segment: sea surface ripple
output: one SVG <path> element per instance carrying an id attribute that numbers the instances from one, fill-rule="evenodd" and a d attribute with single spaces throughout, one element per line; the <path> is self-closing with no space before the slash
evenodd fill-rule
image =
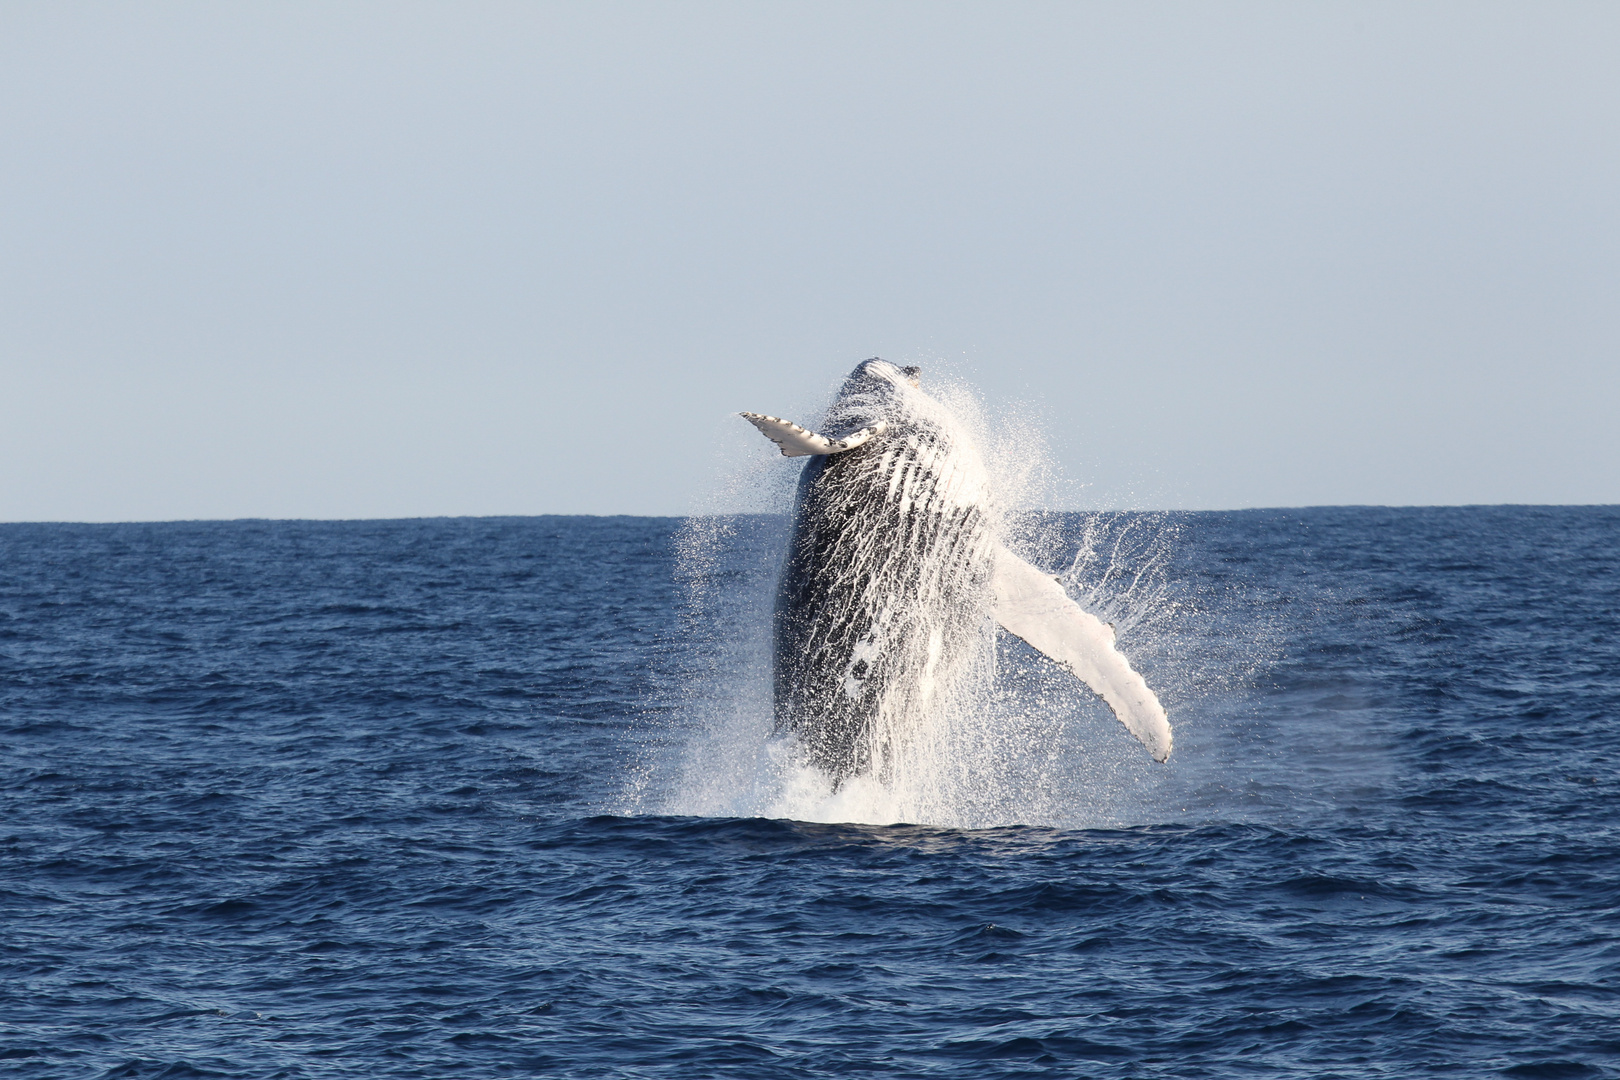
<path id="1" fill-rule="evenodd" d="M 679 737 L 683 629 L 674 519 L 561 518 L 0 526 L 0 1072 L 24 1078 L 629 1077 L 1609 1077 L 1620 1071 L 1620 507 L 1269 510 L 1180 515 L 1169 584 L 1196 585 L 1196 634 L 1154 663 L 1207 671 L 1250 626 L 1264 629 L 1265 655 L 1241 674 L 1171 701 L 1178 752 L 1111 827 L 859 825 L 626 813 L 623 792 L 652 747 Z"/>

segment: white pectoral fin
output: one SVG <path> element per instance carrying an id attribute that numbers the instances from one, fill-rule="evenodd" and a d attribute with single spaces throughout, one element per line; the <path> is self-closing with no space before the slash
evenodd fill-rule
<path id="1" fill-rule="evenodd" d="M 1151 689 L 1116 648 L 1113 629 L 1080 607 L 1054 579 L 1003 547 L 999 552 L 992 582 L 995 603 L 994 616 L 1001 626 L 1074 674 L 1103 699 L 1126 728 L 1143 743 L 1155 760 L 1166 761 L 1172 749 L 1172 735 L 1166 713 Z"/>
<path id="2" fill-rule="evenodd" d="M 786 420 L 772 416 L 749 412 L 739 413 L 780 447 L 783 456 L 803 456 L 836 454 L 859 447 L 886 429 L 886 424 L 882 422 L 835 440 L 819 434 Z"/>

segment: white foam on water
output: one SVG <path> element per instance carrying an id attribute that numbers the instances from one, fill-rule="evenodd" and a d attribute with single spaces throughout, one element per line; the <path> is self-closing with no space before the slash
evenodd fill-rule
<path id="1" fill-rule="evenodd" d="M 1170 710 L 1179 749 L 1169 765 L 1156 764 L 1084 685 L 984 619 L 982 632 L 943 694 L 913 694 L 917 714 L 898 719 L 882 769 L 838 785 L 803 761 L 790 737 L 772 733 L 771 609 L 787 541 L 787 520 L 799 463 L 782 460 L 768 442 L 732 474 L 731 494 L 744 490 L 766 517 L 700 516 L 688 520 L 678 540 L 678 571 L 687 597 L 680 632 L 671 644 L 670 711 L 653 723 L 637 774 L 617 809 L 627 812 L 709 816 L 755 816 L 823 822 L 912 823 L 968 828 L 1018 824 L 1083 827 L 1175 820 L 1190 797 L 1177 760 L 1200 745 L 1185 707 L 1220 680 L 1186 648 L 1191 611 L 1166 574 L 1177 530 L 1168 514 L 1097 513 L 1085 517 L 1078 537 L 1037 504 L 1054 486 L 1055 469 L 1027 409 L 992 415 L 963 382 L 926 375 L 926 390 L 952 415 L 956 436 L 984 461 L 994 498 L 991 508 L 1001 537 L 1029 560 L 1061 574 L 1072 596 L 1116 627 L 1122 647 Z"/>

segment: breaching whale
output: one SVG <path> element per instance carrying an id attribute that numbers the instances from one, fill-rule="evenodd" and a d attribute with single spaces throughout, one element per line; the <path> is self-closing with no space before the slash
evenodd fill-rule
<path id="1" fill-rule="evenodd" d="M 741 413 L 788 456 L 807 456 L 793 508 L 790 547 L 778 589 L 774 618 L 774 706 L 776 730 L 794 735 L 808 761 L 828 774 L 836 786 L 859 774 L 883 775 L 910 723 L 926 715 L 951 685 L 990 618 L 1090 686 L 1157 761 L 1167 760 L 1173 743 L 1169 722 L 1156 696 L 1116 647 L 1113 629 L 1072 601 L 1058 581 L 1010 551 L 996 535 L 988 473 L 947 407 L 920 388 L 920 370 L 873 359 L 862 362 L 846 380 L 825 419 L 826 436 L 772 415 Z"/>

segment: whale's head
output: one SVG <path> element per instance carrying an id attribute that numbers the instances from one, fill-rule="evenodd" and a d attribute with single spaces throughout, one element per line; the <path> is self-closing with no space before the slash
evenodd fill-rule
<path id="1" fill-rule="evenodd" d="M 914 366 L 900 366 L 875 357 L 861 362 L 845 380 L 838 395 L 839 402 L 852 406 L 863 406 L 868 409 L 879 408 L 885 413 L 908 408 L 904 403 L 919 395 L 921 368 Z"/>
<path id="2" fill-rule="evenodd" d="M 921 367 L 899 366 L 877 357 L 860 362 L 845 380 L 825 421 L 834 430 L 853 430 L 881 423 L 889 425 L 903 424 L 920 410 L 927 412 L 931 401 L 920 388 Z"/>
<path id="3" fill-rule="evenodd" d="M 879 388 L 886 383 L 895 387 L 905 386 L 919 388 L 922 369 L 917 366 L 899 366 L 875 357 L 860 363 L 846 380 L 846 391 L 868 391 Z"/>

